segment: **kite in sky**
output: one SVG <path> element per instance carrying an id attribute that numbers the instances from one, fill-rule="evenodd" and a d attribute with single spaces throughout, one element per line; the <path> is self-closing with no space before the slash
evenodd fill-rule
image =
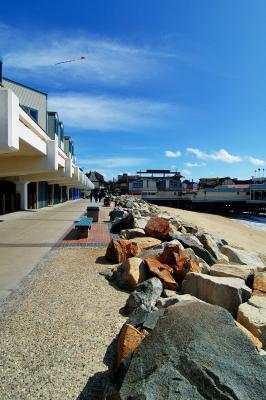
<path id="1" fill-rule="evenodd" d="M 87 58 L 84 56 L 79 57 L 81 58 L 75 59 L 67 60 L 59 62 L 54 65 L 57 65 L 67 63 L 69 63 L 79 61 L 84 60 Z"/>

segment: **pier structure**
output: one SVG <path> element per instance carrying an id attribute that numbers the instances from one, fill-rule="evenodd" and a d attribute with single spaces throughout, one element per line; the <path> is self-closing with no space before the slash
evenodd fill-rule
<path id="1" fill-rule="evenodd" d="M 254 179 L 242 181 L 228 177 L 222 178 L 202 178 L 198 183 L 186 181 L 181 182 L 181 173 L 168 170 L 147 170 L 138 172 L 138 177 L 129 184 L 129 192 L 133 195 L 141 198 L 151 203 L 159 205 L 168 205 L 173 207 L 190 209 L 191 210 L 200 210 L 210 212 L 227 213 L 232 212 L 236 213 L 247 212 L 257 214 L 266 212 L 266 184 L 265 180 L 254 181 Z"/>

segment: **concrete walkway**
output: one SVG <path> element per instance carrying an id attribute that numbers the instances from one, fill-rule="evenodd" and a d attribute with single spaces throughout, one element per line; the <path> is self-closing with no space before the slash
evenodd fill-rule
<path id="1" fill-rule="evenodd" d="M 0 216 L 0 299 L 4 298 L 12 292 L 26 275 L 32 271 L 32 270 L 40 260 L 54 245 L 62 236 L 67 229 L 72 225 L 74 221 L 84 213 L 88 205 L 95 205 L 95 203 L 90 203 L 89 200 L 76 200 L 52 207 L 48 207 L 37 211 L 24 211 Z"/>

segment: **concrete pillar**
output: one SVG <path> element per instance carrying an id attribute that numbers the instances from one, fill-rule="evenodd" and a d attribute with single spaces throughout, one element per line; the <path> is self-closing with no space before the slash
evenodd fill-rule
<path id="1" fill-rule="evenodd" d="M 16 183 L 16 190 L 18 194 L 19 192 L 20 198 L 20 209 L 23 210 L 27 210 L 28 208 L 28 183 L 30 182 L 20 182 Z"/>

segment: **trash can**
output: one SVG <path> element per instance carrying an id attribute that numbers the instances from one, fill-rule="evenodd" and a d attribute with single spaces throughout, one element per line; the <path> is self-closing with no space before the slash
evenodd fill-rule
<path id="1" fill-rule="evenodd" d="M 88 206 L 87 209 L 87 217 L 93 218 L 93 222 L 98 222 L 99 218 L 99 214 L 100 208 L 98 207 L 92 206 Z"/>

